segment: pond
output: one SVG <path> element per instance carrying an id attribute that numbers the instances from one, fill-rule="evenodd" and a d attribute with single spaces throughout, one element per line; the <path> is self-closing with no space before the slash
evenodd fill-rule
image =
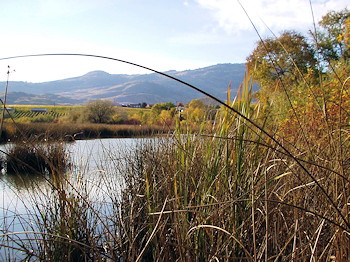
<path id="1" fill-rule="evenodd" d="M 0 261 L 6 260 L 31 259 L 29 254 L 32 249 L 36 249 L 37 232 L 47 231 L 47 223 L 55 223 L 56 216 L 63 215 L 56 211 L 62 207 L 57 199 L 60 195 L 52 189 L 55 184 L 49 176 L 39 175 L 12 175 L 3 173 L 0 177 L 0 235 Z M 125 168 L 132 152 L 144 141 L 150 139 L 136 138 L 130 139 L 109 139 L 81 140 L 67 144 L 67 152 L 73 168 L 68 173 L 64 180 L 66 194 L 73 199 L 82 195 L 95 214 L 90 215 L 92 221 L 105 217 L 115 211 L 115 206 L 111 205 L 114 199 L 118 198 L 123 181 L 121 173 Z M 6 152 L 10 145 L 2 145 L 0 149 Z M 100 222 L 96 221 L 96 231 L 103 231 L 99 226 Z M 74 204 L 82 204 L 77 200 Z M 47 211 L 47 207 L 53 208 Z"/>

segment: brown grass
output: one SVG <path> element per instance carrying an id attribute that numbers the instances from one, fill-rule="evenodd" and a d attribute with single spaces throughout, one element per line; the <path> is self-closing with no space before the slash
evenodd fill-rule
<path id="1" fill-rule="evenodd" d="M 100 124 L 71 124 L 49 123 L 33 123 L 27 124 L 9 123 L 5 123 L 2 132 L 2 141 L 16 141 L 29 139 L 40 140 L 47 139 L 55 141 L 64 139 L 69 141 L 81 139 L 100 138 L 108 138 L 117 137 L 115 138 L 138 137 L 160 134 L 165 134 L 169 132 L 169 127 L 142 125 L 122 125 Z"/>

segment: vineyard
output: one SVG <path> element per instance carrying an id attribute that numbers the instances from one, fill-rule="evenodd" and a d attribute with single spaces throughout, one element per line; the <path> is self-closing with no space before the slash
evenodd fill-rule
<path id="1" fill-rule="evenodd" d="M 7 119 L 12 118 L 12 119 L 21 121 L 25 119 L 30 122 L 50 122 L 58 118 L 66 115 L 73 107 L 59 107 L 49 106 L 45 107 L 37 106 L 9 106 L 5 112 L 4 116 L 6 120 Z M 1 111 L 3 110 L 1 107 Z"/>
<path id="2" fill-rule="evenodd" d="M 65 113 L 52 111 L 44 112 L 23 111 L 16 111 L 18 110 L 10 112 L 12 118 L 16 119 L 24 117 L 29 118 L 34 118 L 40 115 L 48 115 L 54 117 L 52 118 L 57 118 L 65 115 Z"/>
<path id="3" fill-rule="evenodd" d="M 8 105 L 5 111 L 4 117 L 6 121 L 10 121 L 11 118 L 16 121 L 22 123 L 47 122 L 62 122 L 77 121 L 73 119 L 79 118 L 83 119 L 79 121 L 89 121 L 83 117 L 85 115 L 84 110 L 86 110 L 86 106 L 82 105 L 65 106 L 43 105 Z M 141 115 L 145 117 L 151 113 L 150 109 L 138 108 L 129 108 L 114 106 L 115 114 L 125 119 L 134 118 Z M 4 108 L 0 107 L 0 119 L 2 114 L 3 109 Z"/>

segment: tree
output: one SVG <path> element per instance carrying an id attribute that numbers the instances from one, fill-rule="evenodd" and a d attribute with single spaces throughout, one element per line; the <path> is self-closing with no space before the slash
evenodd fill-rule
<path id="1" fill-rule="evenodd" d="M 93 123 L 106 123 L 111 119 L 115 112 L 115 110 L 112 102 L 108 100 L 95 100 L 97 101 L 88 102 L 86 105 L 87 115 L 87 119 Z"/>
<path id="2" fill-rule="evenodd" d="M 350 16 L 345 22 L 345 28 L 344 39 L 345 47 L 347 50 L 347 52 L 350 52 Z"/>
<path id="3" fill-rule="evenodd" d="M 205 107 L 205 105 L 203 101 L 199 99 L 195 99 L 191 101 L 188 105 L 189 108 L 197 108 L 204 109 Z"/>
<path id="4" fill-rule="evenodd" d="M 247 59 L 247 64 L 248 70 L 252 73 L 252 77 L 262 86 L 266 86 L 270 85 L 275 86 L 276 81 L 280 80 L 285 81 L 298 79 L 299 70 L 302 73 L 306 73 L 309 68 L 314 68 L 316 63 L 314 55 L 314 51 L 308 43 L 305 37 L 294 31 L 284 31 L 279 38 L 268 38 L 263 41 L 259 41 L 256 47 L 252 53 Z"/>
<path id="5" fill-rule="evenodd" d="M 345 47 L 347 50 L 347 52 L 350 52 L 350 16 L 347 20 L 346 18 L 345 24 L 345 28 L 344 39 Z M 349 55 L 350 57 L 350 54 Z"/>
<path id="6" fill-rule="evenodd" d="M 167 102 L 163 103 L 158 103 L 152 106 L 152 112 L 157 113 L 155 114 L 160 114 L 162 110 L 170 110 L 171 108 L 175 108 L 175 107 L 174 103 L 170 102 Z"/>
<path id="7" fill-rule="evenodd" d="M 206 112 L 206 107 L 203 101 L 199 99 L 194 99 L 189 103 L 184 112 L 185 119 L 191 123 L 200 123 L 205 120 Z"/>
<path id="8" fill-rule="evenodd" d="M 268 101 L 272 99 L 280 99 L 280 104 L 284 103 L 281 93 L 285 91 L 285 88 L 291 89 L 291 87 L 299 84 L 301 79 L 300 74 L 305 75 L 309 73 L 309 71 L 316 71 L 316 62 L 314 49 L 309 45 L 306 38 L 300 34 L 294 31 L 285 31 L 277 38 L 269 38 L 258 42 L 256 47 L 247 59 L 247 68 L 255 82 L 261 87 L 257 95 L 258 99 Z"/>
<path id="9" fill-rule="evenodd" d="M 326 14 L 319 23 L 321 30 L 319 31 L 317 36 L 319 52 L 324 60 L 329 61 L 334 60 L 338 60 L 341 58 L 349 59 L 350 55 L 349 41 L 350 19 L 350 11 L 346 8 L 338 12 L 332 11 Z"/>
<path id="10" fill-rule="evenodd" d="M 162 110 L 158 117 L 161 124 L 166 124 L 164 125 L 170 126 L 172 124 L 174 117 L 173 111 L 172 113 L 171 110 Z"/>

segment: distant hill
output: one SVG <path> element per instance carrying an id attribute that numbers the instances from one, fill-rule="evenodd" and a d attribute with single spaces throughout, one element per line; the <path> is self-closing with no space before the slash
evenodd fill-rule
<path id="1" fill-rule="evenodd" d="M 122 74 L 111 74 L 101 71 L 93 71 L 82 76 L 66 79 L 40 83 L 19 82 L 13 81 L 9 83 L 8 104 L 55 104 L 59 105 L 82 104 L 90 100 L 101 99 L 108 99 L 121 104 L 146 102 L 152 104 L 162 102 L 178 102 L 187 103 L 192 100 L 198 98 L 203 98 L 202 94 L 171 79 L 155 73 L 130 75 Z M 230 82 L 232 82 L 233 96 L 243 79 L 245 68 L 245 64 L 219 64 L 199 69 L 182 71 L 168 71 L 167 74 L 182 80 L 191 84 L 225 101 L 227 88 Z M 0 82 L 4 86 L 5 82 Z"/>

